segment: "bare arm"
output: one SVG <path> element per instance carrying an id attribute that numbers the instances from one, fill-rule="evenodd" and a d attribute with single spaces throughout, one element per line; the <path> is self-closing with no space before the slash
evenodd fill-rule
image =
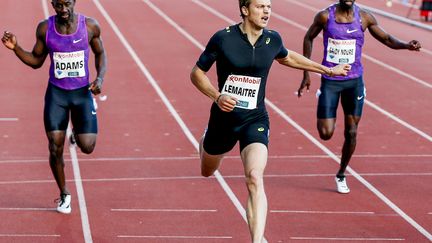
<path id="1" fill-rule="evenodd" d="M 107 64 L 107 60 L 106 55 L 101 36 L 101 30 L 99 25 L 96 20 L 87 17 L 86 21 L 88 29 L 89 35 L 89 43 L 95 56 L 95 66 L 97 74 L 95 80 L 91 84 L 89 89 L 91 90 L 93 94 L 97 95 L 101 93 L 101 90 L 106 71 Z"/>
<path id="2" fill-rule="evenodd" d="M 229 112 L 233 110 L 236 104 L 237 100 L 232 97 L 227 95 L 223 95 L 212 85 L 210 80 L 204 71 L 195 65 L 190 74 L 190 78 L 195 87 L 202 93 L 217 103 L 217 104 L 222 111 Z"/>
<path id="3" fill-rule="evenodd" d="M 45 39 L 47 28 L 47 22 L 46 20 L 38 24 L 36 31 L 36 42 L 31 52 L 24 50 L 18 43 L 16 36 L 12 33 L 8 31 L 5 31 L 2 38 L 3 43 L 8 49 L 13 50 L 16 55 L 22 62 L 31 67 L 35 69 L 40 68 L 43 64 L 48 54 L 48 51 L 46 47 Z"/>
<path id="4" fill-rule="evenodd" d="M 320 32 L 324 29 L 327 22 L 328 16 L 328 11 L 326 10 L 322 10 L 324 11 L 321 11 L 316 15 L 312 24 L 309 28 L 305 35 L 303 42 L 303 55 L 308 58 L 310 59 L 312 54 L 313 42 Z M 298 93 L 299 97 L 303 91 L 305 87 L 309 90 L 311 82 L 310 80 L 310 76 L 308 71 L 304 71 L 303 79 L 300 86 Z"/>
<path id="5" fill-rule="evenodd" d="M 361 12 L 363 28 L 368 29 L 372 36 L 383 44 L 390 48 L 395 49 L 406 49 L 415 51 L 419 51 L 421 47 L 420 43 L 416 40 L 412 40 L 409 42 L 404 42 L 391 35 L 385 31 L 378 25 L 377 21 L 373 15 L 363 9 Z"/>
<path id="6" fill-rule="evenodd" d="M 346 76 L 348 71 L 350 70 L 350 65 L 346 64 L 340 64 L 333 68 L 330 68 L 315 62 L 293 51 L 289 51 L 288 55 L 284 58 L 279 59 L 277 60 L 280 64 L 294 68 L 303 70 L 307 71 L 311 71 L 316 73 L 325 74 L 329 76 L 340 76 L 338 75 Z"/>

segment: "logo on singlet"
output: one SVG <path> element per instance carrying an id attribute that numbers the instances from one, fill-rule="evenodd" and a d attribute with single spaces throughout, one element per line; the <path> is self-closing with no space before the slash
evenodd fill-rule
<path id="1" fill-rule="evenodd" d="M 349 34 L 353 33 L 357 31 L 359 30 L 357 29 L 352 29 L 354 30 L 347 29 L 347 31 L 345 31 Z"/>
<path id="2" fill-rule="evenodd" d="M 262 132 L 266 130 L 262 127 L 261 127 L 257 129 L 259 130 L 257 131 Z"/>
<path id="3" fill-rule="evenodd" d="M 76 44 L 82 41 L 82 37 L 81 39 L 73 40 L 73 44 Z"/>

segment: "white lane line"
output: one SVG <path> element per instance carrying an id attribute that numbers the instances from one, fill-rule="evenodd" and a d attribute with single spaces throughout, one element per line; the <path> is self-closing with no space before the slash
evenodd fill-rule
<path id="1" fill-rule="evenodd" d="M 215 209 L 111 209 L 111 211 L 116 212 L 166 212 L 173 213 L 171 212 L 186 213 L 214 213 L 219 211 Z"/>
<path id="2" fill-rule="evenodd" d="M 158 235 L 119 235 L 116 237 L 121 238 L 140 238 L 159 239 L 231 239 L 234 237 L 230 236 L 178 236 Z"/>
<path id="3" fill-rule="evenodd" d="M 152 86 L 155 90 L 165 105 L 179 125 L 186 136 L 193 145 L 196 150 L 198 151 L 199 144 L 189 129 L 179 115 L 159 86 L 156 81 L 137 55 L 135 51 L 124 36 L 110 16 L 103 7 L 98 0 L 93 0 L 93 1 L 106 20 L 110 25 L 122 43 L 142 72 L 146 77 L 148 81 Z M 214 174 L 217 180 L 223 189 L 235 206 L 242 216 L 246 222 L 246 212 L 242 205 L 231 189 L 225 181 L 219 171 L 216 171 Z M 161 11 L 156 8 L 151 2 L 142 0 L 155 11 L 162 16 L 164 15 Z M 172 24 L 177 24 L 170 20 Z M 164 18 L 167 20 L 170 18 Z"/>
<path id="4" fill-rule="evenodd" d="M 56 208 L 0 208 L 0 211 L 56 211 Z"/>
<path id="5" fill-rule="evenodd" d="M 378 215 L 374 212 L 356 212 L 332 211 L 310 211 L 292 210 L 270 210 L 271 213 L 278 213 L 297 214 L 337 214 L 356 215 Z M 396 215 L 395 213 L 394 215 Z"/>
<path id="6" fill-rule="evenodd" d="M 182 161 L 195 160 L 199 158 L 198 156 L 191 156 L 179 157 L 175 156 L 173 157 L 111 157 L 89 158 L 81 158 L 79 162 L 108 162 L 141 161 L 145 162 L 150 161 L 160 161 L 165 162 L 178 161 L 178 160 Z M 367 154 L 356 154 L 352 157 L 359 158 L 393 158 L 397 159 L 420 158 L 431 158 L 432 154 Z M 267 158 L 274 160 L 283 160 L 287 159 L 291 160 L 300 159 L 329 159 L 328 155 L 272 155 Z M 15 159 L 11 160 L 0 160 L 0 164 L 17 163 L 23 164 L 24 163 L 46 163 L 46 159 Z M 225 159 L 240 159 L 240 156 L 226 156 Z M 409 160 L 407 161 L 397 161 L 398 163 L 404 162 L 409 163 L 413 163 L 413 161 Z M 396 161 L 386 161 L 388 162 L 379 162 L 382 163 L 392 163 Z M 317 160 L 312 161 L 305 161 L 308 162 L 320 162 Z M 65 159 L 65 161 L 70 161 L 70 159 Z M 340 154 L 335 154 L 339 157 L 340 157 Z M 414 161 L 417 162 L 422 163 L 422 161 Z M 423 162 L 429 162 L 428 160 Z M 303 163 L 304 161 L 300 161 Z"/>
<path id="7" fill-rule="evenodd" d="M 19 121 L 19 119 L 17 118 L 0 118 L 0 122 L 12 122 Z"/>
<path id="8" fill-rule="evenodd" d="M 59 237 L 62 235 L 52 234 L 0 234 L 0 237 L 8 238 L 21 237 L 40 237 Z"/>
<path id="9" fill-rule="evenodd" d="M 141 177 L 129 178 L 131 177 L 123 178 L 109 178 L 87 179 L 82 179 L 81 182 L 110 182 L 133 181 L 161 180 L 202 180 L 207 181 L 208 179 L 201 176 L 182 176 L 172 177 L 166 176 L 168 177 Z M 415 177 L 424 176 L 432 176 L 432 173 L 362 173 L 358 175 L 372 177 L 379 177 L 386 176 L 393 177 L 397 176 L 404 177 L 411 176 Z M 334 177 L 334 173 L 330 174 L 303 174 L 267 174 L 263 176 L 266 178 L 277 178 L 308 177 Z M 38 184 L 51 183 L 56 182 L 53 180 L 27 180 L 23 181 L 0 181 L 0 185 L 23 184 Z M 230 179 L 244 179 L 244 175 L 224 175 L 225 178 Z M 74 180 L 67 180 L 68 183 L 76 181 Z M 209 178 L 214 178 L 213 176 Z"/>
<path id="10" fill-rule="evenodd" d="M 76 150 L 74 146 L 70 145 L 69 147 L 72 164 L 73 171 L 75 180 L 75 186 L 76 186 L 78 202 L 80 211 L 81 221 L 83 232 L 83 236 L 86 243 L 93 243 L 90 227 L 85 198 L 84 193 L 81 177 L 79 164 Z M 42 5 L 45 17 L 45 18 L 49 18 L 49 12 L 48 7 L 47 0 L 42 0 Z M 71 133 L 71 129 L 69 125 L 67 132 L 67 138 Z"/>
<path id="11" fill-rule="evenodd" d="M 430 240 L 432 240 L 432 234 L 430 233 L 418 223 L 403 211 L 394 203 L 383 194 L 376 188 L 366 180 L 350 167 L 347 167 L 347 171 L 351 174 L 379 198 L 397 213 L 417 230 L 426 237 Z M 286 114 L 269 100 L 266 98 L 266 104 L 277 113 L 286 121 L 294 127 L 314 144 L 338 163 L 340 163 L 339 158 L 325 146 L 316 139 L 303 128 L 293 120 Z M 193 2 L 200 3 L 203 7 L 205 4 L 200 2 L 197 0 L 192 0 Z M 232 20 L 229 20 L 231 24 L 236 23 Z M 207 5 L 209 9 L 212 7 Z M 215 13 L 219 11 L 214 10 Z"/>
<path id="12" fill-rule="evenodd" d="M 405 239 L 403 238 L 351 238 L 333 237 L 334 238 L 326 237 L 290 237 L 291 240 L 298 240 L 317 241 L 405 241 Z"/>

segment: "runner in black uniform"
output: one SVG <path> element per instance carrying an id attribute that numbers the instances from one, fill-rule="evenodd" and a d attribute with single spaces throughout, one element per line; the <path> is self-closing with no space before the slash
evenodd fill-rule
<path id="1" fill-rule="evenodd" d="M 226 28 L 216 33 L 210 40 L 205 50 L 201 55 L 191 73 L 191 79 L 194 85 L 204 94 L 213 100 L 208 128 L 200 143 L 201 171 L 202 175 L 207 177 L 212 175 L 218 168 L 225 153 L 229 152 L 239 140 L 241 153 L 249 194 L 247 212 L 249 227 L 253 242 L 262 242 L 263 238 L 267 212 L 267 201 L 263 184 L 263 174 L 267 161 L 269 124 L 269 120 L 264 102 L 267 77 L 271 66 L 274 60 L 286 66 L 331 75 L 346 75 L 351 66 L 347 65 L 339 65 L 332 69 L 314 62 L 292 51 L 288 51 L 283 44 L 281 38 L 277 32 L 265 29 L 271 14 L 271 0 L 239 0 L 240 9 L 243 22 Z M 206 73 L 210 68 L 216 61 L 218 80 L 218 90 L 212 85 Z"/>

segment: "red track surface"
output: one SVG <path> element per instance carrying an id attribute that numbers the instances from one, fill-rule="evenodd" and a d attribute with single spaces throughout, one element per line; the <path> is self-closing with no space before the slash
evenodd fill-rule
<path id="1" fill-rule="evenodd" d="M 68 150 L 65 156 L 68 184 L 73 194 L 72 215 L 61 215 L 55 212 L 53 200 L 58 193 L 47 163 L 47 142 L 43 132 L 42 111 L 48 63 L 40 70 L 34 71 L 22 64 L 10 51 L 0 47 L 0 105 L 0 242 L 249 242 L 249 235 L 246 223 L 217 180 L 201 178 L 195 143 L 206 126 L 210 101 L 198 92 L 189 81 L 189 72 L 212 33 L 230 24 L 190 0 L 164 1 L 150 1 L 198 43 L 194 44 L 141 0 L 99 0 L 107 15 L 90 0 L 79 0 L 75 10 L 97 19 L 102 27 L 104 42 L 109 57 L 109 69 L 103 89 L 109 100 L 100 103 L 98 112 L 100 131 L 96 152 L 89 157 L 78 153 L 78 162 L 86 204 L 78 203 L 80 182 L 75 179 Z M 338 164 L 272 108 L 268 107 L 271 118 L 271 133 L 270 156 L 265 179 L 269 208 L 266 238 L 269 242 L 291 242 L 298 241 L 319 242 L 386 241 L 429 242 L 426 236 L 432 233 L 432 173 L 431 78 L 429 70 L 432 63 L 432 33 L 377 16 L 384 29 L 404 40 L 419 39 L 426 51 L 418 53 L 388 50 L 368 35 L 363 62 L 366 70 L 364 78 L 368 89 L 368 100 L 360 127 L 357 150 L 350 167 L 391 202 L 386 203 L 352 175 L 348 179 L 352 192 L 348 195 L 337 195 L 333 179 Z M 294 94 L 302 76 L 301 72 L 275 64 L 270 75 L 267 96 L 272 103 L 315 138 L 315 91 L 319 84 L 318 76 L 314 77 L 311 93 L 299 100 Z M 326 7 L 331 1 L 305 0 L 299 2 L 308 5 L 309 9 L 286 0 L 273 1 L 274 14 L 269 27 L 278 31 L 283 37 L 287 48 L 301 53 L 302 38 L 317 9 Z M 0 28 L 17 33 L 19 43 L 26 49 L 32 48 L 36 24 L 45 17 L 41 1 L 21 1 L 3 0 Z M 228 185 L 244 206 L 247 194 L 237 148 L 224 162 L 220 171 Z M 201 1 L 235 22 L 239 21 L 236 1 Z M 342 143 L 342 122 L 340 115 L 337 131 L 332 141 L 323 144 L 332 153 L 339 155 Z M 181 127 L 152 85 L 152 80 L 156 82 L 186 127 Z M 321 39 L 316 39 L 313 60 L 321 61 Z M 399 122 L 382 113 L 376 106 L 398 118 Z M 406 122 L 424 135 L 403 126 L 400 121 Z M 393 69 L 376 64 L 375 59 L 390 65 Z M 131 48 L 127 50 L 118 35 L 127 41 Z M 194 138 L 188 138 L 183 130 L 190 131 Z M 18 118 L 17 121 L 5 121 L 1 118 Z M 395 205 L 401 211 L 397 212 L 388 205 Z M 368 4 L 374 2 L 365 0 L 358 3 Z M 214 67 L 209 76 L 215 77 Z M 141 63 L 149 73 L 144 74 Z M 422 231 L 412 225 L 423 227 Z M 131 52 L 137 55 L 134 61 Z"/>

